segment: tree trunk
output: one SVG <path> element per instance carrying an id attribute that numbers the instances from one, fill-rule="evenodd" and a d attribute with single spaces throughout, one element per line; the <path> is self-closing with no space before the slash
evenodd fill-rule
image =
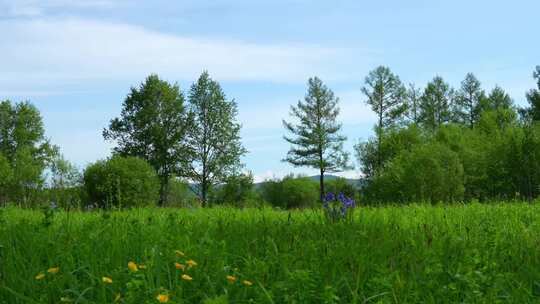
<path id="1" fill-rule="evenodd" d="M 320 179 L 319 177 L 320 185 L 320 198 L 321 202 L 323 202 L 325 193 L 324 184 L 324 171 L 321 167 L 320 172 Z"/>
<path id="2" fill-rule="evenodd" d="M 163 176 L 160 180 L 159 203 L 158 201 L 158 205 L 161 207 L 162 207 L 166 205 L 168 200 L 168 189 L 169 177 L 167 176 Z"/>

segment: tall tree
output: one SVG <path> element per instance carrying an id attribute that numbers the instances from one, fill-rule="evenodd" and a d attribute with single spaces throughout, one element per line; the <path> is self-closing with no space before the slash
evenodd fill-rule
<path id="1" fill-rule="evenodd" d="M 347 138 L 339 133 L 342 125 L 336 121 L 339 114 L 339 109 L 338 104 L 339 100 L 329 88 L 327 88 L 319 78 L 315 77 L 308 80 L 308 90 L 303 102 L 299 100 L 296 106 L 291 106 L 291 115 L 294 119 L 299 120 L 297 124 L 283 120 L 283 125 L 294 137 L 284 136 L 284 139 L 292 145 L 284 160 L 290 163 L 294 166 L 305 166 L 318 169 L 320 173 L 320 197 L 322 198 L 324 194 L 324 174 L 328 172 L 336 172 L 348 168 L 348 154 L 343 151 L 343 144 Z"/>
<path id="2" fill-rule="evenodd" d="M 115 140 L 118 145 L 114 148 L 114 152 L 124 156 L 135 156 L 145 159 L 155 169 L 160 180 L 159 202 L 162 206 L 167 203 L 167 196 L 169 180 L 173 175 L 182 176 L 186 174 L 185 170 L 190 151 L 187 145 L 187 133 L 192 124 L 192 119 L 186 110 L 184 103 L 184 97 L 177 84 L 172 85 L 155 75 L 150 75 L 138 88 L 132 87 L 130 92 L 124 101 L 120 117 L 111 120 L 109 127 L 103 131 L 103 135 L 106 140 Z"/>
<path id="3" fill-rule="evenodd" d="M 42 118 L 37 108 L 29 102 L 22 102 L 13 104 L 7 100 L 0 103 L 0 152 L 12 169 L 11 181 L 9 187 L 9 193 L 3 195 L 5 199 L 16 200 L 24 203 L 31 202 L 30 196 L 43 185 L 43 172 L 47 166 L 58 152 L 58 148 L 50 144 L 49 140 L 45 137 L 45 133 Z"/>
<path id="4" fill-rule="evenodd" d="M 481 83 L 472 73 L 468 73 L 465 78 L 461 83 L 461 87 L 455 99 L 455 104 L 456 108 L 454 113 L 456 120 L 472 129 L 480 116 L 480 104 L 485 97 L 485 93 L 481 88 Z"/>
<path id="5" fill-rule="evenodd" d="M 430 83 L 428 83 L 421 98 L 420 111 L 421 109 L 420 118 L 421 123 L 424 127 L 435 131 L 439 126 L 451 120 L 451 113 L 450 108 L 453 96 L 453 91 L 449 86 L 440 76 L 436 76 Z"/>
<path id="6" fill-rule="evenodd" d="M 420 120 L 420 106 L 421 92 L 420 88 L 418 88 L 412 83 L 408 86 L 406 94 L 407 112 L 407 116 L 409 121 L 414 124 L 418 124 Z"/>
<path id="7" fill-rule="evenodd" d="M 525 110 L 526 113 L 529 118 L 534 121 L 540 121 L 540 66 L 537 66 L 534 72 L 533 71 L 533 76 L 537 83 L 537 88 L 530 90 L 526 95 L 529 104 L 529 108 Z"/>
<path id="8" fill-rule="evenodd" d="M 241 167 L 240 157 L 248 151 L 241 145 L 240 135 L 241 125 L 236 121 L 237 111 L 237 106 L 234 100 L 227 100 L 225 95 L 219 83 L 211 78 L 206 70 L 191 87 L 189 95 L 189 108 L 194 118 L 194 127 L 189 130 L 189 145 L 192 155 L 188 173 L 189 178 L 199 185 L 197 193 L 205 205 L 209 191 L 214 184 L 224 182 L 230 176 L 236 174 Z"/>
<path id="9" fill-rule="evenodd" d="M 378 118 L 376 130 L 378 141 L 378 158 L 377 165 L 379 168 L 382 164 L 382 156 L 380 150 L 380 144 L 383 134 L 383 130 L 387 127 L 395 125 L 401 121 L 407 109 L 406 96 L 406 89 L 400 80 L 398 76 L 393 74 L 389 68 L 384 66 L 378 66 L 375 70 L 371 71 L 365 79 L 365 86 L 361 89 L 367 98 L 365 102 L 369 105 L 376 114 Z"/>

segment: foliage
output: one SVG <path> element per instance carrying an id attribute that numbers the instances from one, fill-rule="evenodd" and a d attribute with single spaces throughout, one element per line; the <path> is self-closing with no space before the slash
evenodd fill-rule
<path id="1" fill-rule="evenodd" d="M 444 124 L 449 122 L 453 119 L 451 110 L 454 92 L 441 76 L 435 76 L 432 81 L 428 83 L 421 98 L 420 111 L 420 118 L 421 124 L 426 130 L 436 131 L 436 129 Z"/>
<path id="2" fill-rule="evenodd" d="M 102 160 L 88 166 L 84 173 L 84 184 L 91 204 L 104 208 L 109 208 L 114 207 L 118 208 L 143 206 L 155 203 L 158 198 L 158 189 L 159 181 L 153 168 L 144 160 L 136 157 L 127 157 L 115 156 L 107 160 Z"/>
<path id="3" fill-rule="evenodd" d="M 236 121 L 237 111 L 237 106 L 233 99 L 228 101 L 219 83 L 211 78 L 206 70 L 191 87 L 189 94 L 189 109 L 194 118 L 194 125 L 190 130 L 188 136 L 190 151 L 192 152 L 188 168 L 187 177 L 198 184 L 198 193 L 202 202 L 206 205 L 208 193 L 214 185 L 225 181 L 228 177 L 237 173 L 241 167 L 240 157 L 247 152 L 241 143 L 240 138 L 241 125 Z"/>
<path id="4" fill-rule="evenodd" d="M 338 104 L 339 100 L 329 88 L 327 88 L 319 78 L 315 77 L 308 80 L 308 90 L 303 102 L 299 100 L 296 106 L 291 106 L 291 116 L 298 121 L 297 125 L 291 122 L 282 121 L 287 131 L 291 133 L 293 137 L 285 136 L 284 139 L 292 145 L 287 154 L 285 161 L 297 167 L 305 166 L 317 169 L 320 173 L 319 193 L 321 200 L 325 192 L 324 187 L 324 174 L 330 172 L 335 172 L 349 167 L 348 162 L 349 155 L 343 149 L 343 144 L 347 138 L 339 133 L 342 125 L 336 121 L 339 113 Z"/>
<path id="5" fill-rule="evenodd" d="M 537 83 L 537 88 L 532 89 L 526 94 L 527 100 L 529 104 L 529 108 L 523 110 L 527 118 L 531 120 L 536 122 L 540 121 L 540 66 L 537 66 L 533 74 L 533 76 Z"/>
<path id="6" fill-rule="evenodd" d="M 356 204 L 353 198 L 347 196 L 342 193 L 336 194 L 332 192 L 327 192 L 323 200 L 323 209 L 326 219 L 332 222 L 347 221 L 351 222 L 353 218 L 353 212 Z"/>
<path id="7" fill-rule="evenodd" d="M 287 209 L 312 207 L 316 206 L 320 199 L 318 195 L 318 184 L 308 177 L 296 177 L 292 175 L 289 175 L 280 180 L 268 180 L 263 183 L 261 191 L 263 199 L 273 206 Z"/>
<path id="8" fill-rule="evenodd" d="M 14 173 L 7 158 L 0 152 L 0 204 L 4 204 L 8 201 L 8 196 L 9 188 L 12 183 Z"/>
<path id="9" fill-rule="evenodd" d="M 244 174 L 240 174 L 228 177 L 224 184 L 218 185 L 211 195 L 211 201 L 216 204 L 226 204 L 240 207 L 251 206 L 255 206 L 259 199 L 255 190 L 253 182 L 253 176 L 251 172 Z"/>
<path id="10" fill-rule="evenodd" d="M 59 154 L 53 160 L 50 167 L 51 172 L 49 189 L 50 196 L 50 200 L 56 203 L 61 208 L 79 207 L 81 205 L 83 196 L 82 181 L 82 175 L 76 167 Z"/>
<path id="11" fill-rule="evenodd" d="M 330 180 L 325 181 L 325 188 L 327 192 L 338 193 L 343 193 L 345 196 L 353 198 L 355 197 L 358 191 L 357 187 L 351 182 L 346 179 L 347 178 L 338 177 L 336 179 Z"/>
<path id="12" fill-rule="evenodd" d="M 185 170 L 190 153 L 186 141 L 186 134 L 192 126 L 192 120 L 184 104 L 184 97 L 177 84 L 172 85 L 155 75 L 151 75 L 137 88 L 133 87 L 123 103 L 120 117 L 111 120 L 109 128 L 104 130 L 103 135 L 105 139 L 118 142 L 113 151 L 123 156 L 135 156 L 146 160 L 156 170 L 160 183 L 160 204 L 165 206 L 167 197 L 167 188 L 170 178 L 174 175 L 182 176 L 186 174 Z"/>

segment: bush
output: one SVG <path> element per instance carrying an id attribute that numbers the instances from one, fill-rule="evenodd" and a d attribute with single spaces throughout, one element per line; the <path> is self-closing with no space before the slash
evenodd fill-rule
<path id="1" fill-rule="evenodd" d="M 8 195 L 7 195 L 13 176 L 13 171 L 6 157 L 5 157 L 0 152 L 0 204 L 4 204 L 6 203 L 8 199 Z"/>
<path id="2" fill-rule="evenodd" d="M 356 187 L 345 178 L 339 177 L 338 178 L 331 180 L 325 181 L 325 192 L 327 193 L 331 192 L 336 194 L 343 193 L 345 196 L 353 198 L 355 197 L 357 192 L 358 192 Z"/>
<path id="3" fill-rule="evenodd" d="M 375 178 L 366 190 L 368 199 L 373 202 L 429 202 L 433 203 L 440 202 L 453 202 L 462 200 L 464 193 L 464 174 L 463 167 L 457 154 L 448 147 L 439 143 L 430 143 L 415 148 L 411 151 L 404 152 L 391 161 L 383 172 Z"/>
<path id="4" fill-rule="evenodd" d="M 159 181 L 153 168 L 145 161 L 139 158 L 115 156 L 107 160 L 102 160 L 88 166 L 84 173 L 84 185 L 87 192 L 90 204 L 97 204 L 98 207 L 129 207 L 142 206 L 155 203 L 158 198 Z"/>
<path id="5" fill-rule="evenodd" d="M 239 207 L 256 206 L 258 202 L 257 193 L 255 192 L 252 173 L 245 174 L 233 175 L 226 180 L 225 184 L 217 186 L 211 193 L 211 202 L 217 204 L 228 204 Z"/>
<path id="6" fill-rule="evenodd" d="M 189 184 L 176 177 L 172 177 L 174 178 L 170 178 L 168 187 L 167 196 L 167 206 L 172 207 L 198 207 L 201 205 L 199 199 L 191 189 Z"/>
<path id="7" fill-rule="evenodd" d="M 280 180 L 270 180 L 265 182 L 262 187 L 262 195 L 264 200 L 274 206 L 288 209 L 293 208 L 299 208 L 312 207 L 316 206 L 319 201 L 319 188 L 318 183 L 307 177 L 294 177 L 293 175 L 289 175 Z"/>

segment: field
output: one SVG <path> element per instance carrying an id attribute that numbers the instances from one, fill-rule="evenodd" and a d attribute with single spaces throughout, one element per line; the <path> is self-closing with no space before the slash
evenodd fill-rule
<path id="1" fill-rule="evenodd" d="M 240 303 L 437 303 L 454 302 L 477 303 L 528 303 L 540 300 L 540 206 L 510 203 L 489 205 L 421 206 L 366 208 L 357 208 L 353 222 L 329 223 L 320 211 L 311 210 L 290 212 L 267 209 L 142 209 L 108 212 L 45 212 L 8 208 L 0 210 L 0 303 L 160 303 Z"/>

